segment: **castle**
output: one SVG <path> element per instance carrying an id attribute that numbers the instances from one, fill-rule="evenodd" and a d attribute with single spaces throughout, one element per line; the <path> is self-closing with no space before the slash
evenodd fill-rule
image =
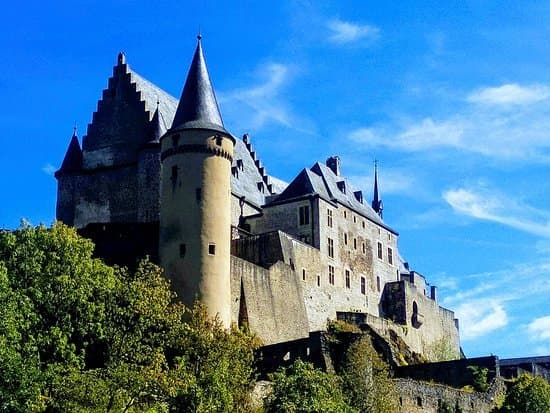
<path id="1" fill-rule="evenodd" d="M 436 286 L 430 288 L 421 274 L 411 269 L 399 253 L 397 232 L 384 222 L 376 169 L 373 201 L 369 202 L 342 174 L 340 160 L 336 155 L 303 170 L 288 184 L 268 174 L 247 134 L 238 139 L 225 129 L 208 72 L 200 38 L 179 101 L 130 69 L 122 52 L 81 144 L 75 132 L 56 177 L 58 181 L 57 219 L 73 226 L 96 242 L 98 255 L 117 263 L 130 264 L 137 257 L 149 255 L 163 267 L 175 290 L 188 306 L 198 297 L 225 325 L 246 323 L 267 347 L 299 342 L 326 328 L 327 320 L 359 320 L 382 337 L 402 342 L 426 361 L 460 358 L 458 323 L 453 312 L 438 306 Z"/>

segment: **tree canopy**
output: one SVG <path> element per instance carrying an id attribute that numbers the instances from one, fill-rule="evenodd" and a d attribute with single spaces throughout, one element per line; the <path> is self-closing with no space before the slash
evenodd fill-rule
<path id="1" fill-rule="evenodd" d="M 520 376 L 508 390 L 502 407 L 500 411 L 504 413 L 550 413 L 550 384 L 544 378 L 536 376 L 531 376 L 526 374 Z"/>
<path id="2" fill-rule="evenodd" d="M 255 338 L 236 328 L 226 331 L 218 320 L 209 319 L 204 308 L 198 304 L 192 309 L 187 309 L 177 300 L 163 276 L 161 269 L 148 261 L 141 262 L 135 272 L 107 265 L 92 256 L 94 246 L 91 241 L 82 238 L 71 228 L 57 222 L 50 228 L 25 225 L 13 232 L 0 231 L 0 320 L 0 412 L 54 412 L 61 411 L 84 412 L 119 412 L 162 411 L 219 412 L 248 411 L 248 388 L 253 380 L 253 352 L 258 343 Z"/>

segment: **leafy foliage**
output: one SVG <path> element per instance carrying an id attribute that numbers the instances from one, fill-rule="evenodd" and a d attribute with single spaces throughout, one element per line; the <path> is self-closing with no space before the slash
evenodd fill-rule
<path id="1" fill-rule="evenodd" d="M 312 364 L 296 360 L 291 366 L 276 373 L 271 376 L 273 383 L 273 391 L 266 401 L 265 407 L 266 413 L 352 413 L 357 411 L 346 404 L 341 388 L 341 381 L 335 376 L 314 368 Z"/>
<path id="2" fill-rule="evenodd" d="M 350 345 L 346 353 L 341 373 L 344 384 L 344 392 L 349 404 L 362 413 L 392 413 L 397 411 L 396 399 L 398 399 L 395 387 L 391 379 L 388 367 L 375 350 L 368 335 L 364 335 Z"/>
<path id="3" fill-rule="evenodd" d="M 500 411 L 503 413 L 550 413 L 550 384 L 544 379 L 540 377 L 535 377 L 528 375 L 521 375 L 507 392 L 503 405 Z"/>
<path id="4" fill-rule="evenodd" d="M 477 366 L 472 365 L 467 367 L 472 373 L 473 379 L 473 385 L 474 389 L 478 391 L 483 392 L 487 391 L 489 387 L 488 378 L 488 369 Z"/>
<path id="5" fill-rule="evenodd" d="M 142 262 L 134 273 L 105 265 L 102 261 L 92 258 L 93 244 L 65 225 L 58 223 L 49 228 L 24 225 L 15 232 L 0 231 L 0 342 L 0 412 L 59 411 L 84 412 L 122 412 L 215 411 L 219 412 L 248 411 L 247 389 L 253 375 L 253 351 L 257 343 L 249 334 L 234 328 L 230 331 L 225 330 L 218 321 L 209 319 L 204 308 L 198 305 L 189 312 L 176 300 L 159 268 L 147 261 Z"/>

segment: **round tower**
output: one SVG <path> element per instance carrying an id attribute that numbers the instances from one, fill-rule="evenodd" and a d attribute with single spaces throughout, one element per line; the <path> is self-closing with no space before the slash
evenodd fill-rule
<path id="1" fill-rule="evenodd" d="M 224 127 L 206 65 L 199 39 L 172 126 L 161 139 L 161 193 L 159 249 L 160 261 L 172 283 L 172 287 L 187 306 L 192 306 L 196 298 L 206 305 L 208 312 L 211 316 L 218 316 L 226 327 L 231 324 L 230 264 L 231 190 L 230 183 L 232 158 L 235 141 Z"/>

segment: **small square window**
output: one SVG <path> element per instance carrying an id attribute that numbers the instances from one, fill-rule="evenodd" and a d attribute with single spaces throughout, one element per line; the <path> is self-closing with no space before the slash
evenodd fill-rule
<path id="1" fill-rule="evenodd" d="M 208 253 L 211 255 L 215 255 L 216 248 L 215 244 L 211 243 L 210 243 L 208 247 Z"/>

